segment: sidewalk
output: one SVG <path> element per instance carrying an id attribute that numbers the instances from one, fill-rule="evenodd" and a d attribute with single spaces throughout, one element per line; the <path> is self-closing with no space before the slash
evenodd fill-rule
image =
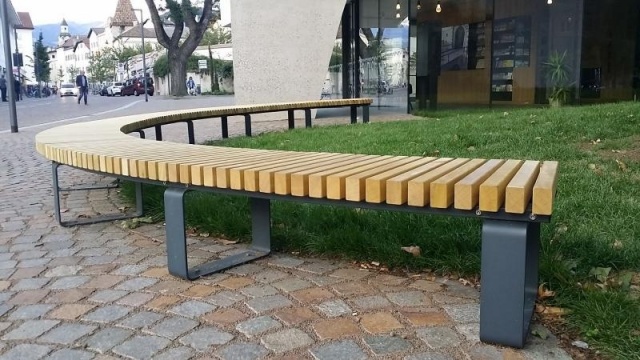
<path id="1" fill-rule="evenodd" d="M 457 282 L 420 274 L 404 277 L 363 268 L 347 262 L 275 253 L 264 259 L 191 282 L 180 280 L 167 274 L 163 225 L 156 223 L 128 231 L 114 223 L 68 228 L 59 228 L 52 216 L 52 207 L 50 166 L 35 152 L 33 138 L 35 132 L 25 131 L 18 134 L 0 134 L 0 359 L 106 359 L 121 358 L 144 359 L 357 359 L 570 359 L 551 335 L 545 340 L 533 337 L 523 351 L 481 344 L 478 339 L 479 292 Z M 89 216 L 117 211 L 123 205 L 116 190 L 74 191 L 63 198 L 64 217 Z M 235 254 L 242 245 L 226 245 L 221 241 L 200 234 L 190 239 L 190 262 L 197 263 L 219 256 Z M 62 185 L 106 183 L 112 180 L 66 168 L 61 175 Z M 203 121 L 195 125 L 198 141 L 219 136 L 219 122 Z M 163 129 L 165 140 L 183 141 L 187 138 L 183 123 Z M 286 120 L 254 124 L 254 133 L 286 129 Z M 230 121 L 230 135 L 244 133 L 243 123 Z M 348 123 L 345 118 L 316 119 L 313 124 Z M 391 120 L 392 114 L 371 121 Z"/>

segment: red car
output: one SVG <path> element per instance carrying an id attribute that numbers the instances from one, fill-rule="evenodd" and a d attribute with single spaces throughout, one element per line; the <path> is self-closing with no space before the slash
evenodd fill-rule
<path id="1" fill-rule="evenodd" d="M 122 89 L 121 96 L 128 96 L 133 95 L 138 96 L 145 93 L 144 88 L 144 83 L 142 78 L 138 78 L 132 79 L 126 81 Z M 154 90 L 153 79 L 149 77 L 146 78 L 147 84 L 147 92 L 150 96 L 154 96 Z"/>

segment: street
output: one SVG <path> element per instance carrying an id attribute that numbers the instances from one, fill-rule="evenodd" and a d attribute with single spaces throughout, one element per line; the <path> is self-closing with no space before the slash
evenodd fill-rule
<path id="1" fill-rule="evenodd" d="M 37 129 L 38 131 L 46 125 L 62 124 L 66 122 L 95 120 L 103 118 L 151 112 L 182 109 L 229 105 L 234 103 L 234 96 L 226 96 L 186 97 L 182 99 L 176 99 L 159 96 L 149 97 L 149 102 L 145 103 L 144 96 L 116 97 L 110 97 L 94 95 L 89 95 L 89 105 L 77 104 L 77 97 L 67 97 L 51 96 L 47 98 L 26 98 L 22 101 L 17 102 L 18 125 L 20 130 Z M 0 133 L 9 132 L 10 127 L 8 111 L 8 103 L 0 103 Z"/>

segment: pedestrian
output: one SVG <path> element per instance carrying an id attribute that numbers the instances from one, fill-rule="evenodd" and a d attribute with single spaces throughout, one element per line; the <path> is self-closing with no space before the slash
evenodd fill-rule
<path id="1" fill-rule="evenodd" d="M 80 102 L 84 97 L 84 104 L 87 105 L 88 91 L 88 82 L 87 78 L 84 74 L 84 70 L 81 70 L 79 74 L 76 78 L 76 85 L 79 89 L 78 98 L 78 104 L 80 104 Z"/>
<path id="2" fill-rule="evenodd" d="M 195 88 L 195 83 L 191 76 L 190 76 L 187 82 L 188 93 L 195 96 L 196 95 Z"/>
<path id="3" fill-rule="evenodd" d="M 0 86 L 1 98 L 2 102 L 6 102 L 7 100 L 7 82 L 3 73 L 1 76 L 0 74 Z"/>
<path id="4" fill-rule="evenodd" d="M 21 86 L 20 82 L 17 77 L 14 82 L 16 98 L 16 101 L 20 101 Z"/>

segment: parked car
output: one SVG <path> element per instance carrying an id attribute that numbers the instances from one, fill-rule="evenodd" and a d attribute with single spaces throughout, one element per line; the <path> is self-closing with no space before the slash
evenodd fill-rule
<path id="1" fill-rule="evenodd" d="M 103 85 L 100 89 L 99 91 L 99 95 L 102 96 L 108 96 L 108 87 L 107 85 Z"/>
<path id="2" fill-rule="evenodd" d="M 69 96 L 73 96 L 77 97 L 78 95 L 78 89 L 75 84 L 69 83 L 62 83 L 59 90 L 60 96 L 60 97 Z"/>
<path id="3" fill-rule="evenodd" d="M 113 96 L 118 95 L 122 96 L 122 89 L 124 84 L 121 82 L 112 82 L 112 84 L 108 87 L 108 91 L 107 96 Z"/>
<path id="4" fill-rule="evenodd" d="M 145 93 L 144 84 L 142 78 L 138 78 L 132 79 L 126 81 L 123 87 L 122 91 L 122 95 L 130 96 L 131 95 L 138 96 Z M 146 78 L 147 84 L 147 92 L 150 96 L 154 96 L 154 87 L 152 78 L 148 77 Z"/>

